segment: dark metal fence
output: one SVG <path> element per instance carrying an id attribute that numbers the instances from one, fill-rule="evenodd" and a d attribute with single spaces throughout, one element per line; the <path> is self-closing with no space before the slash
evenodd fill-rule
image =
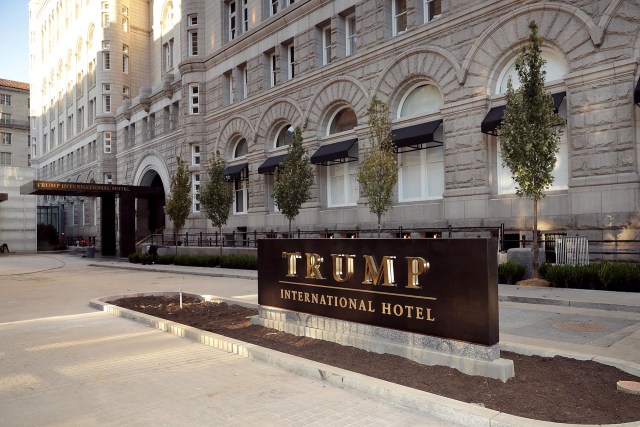
<path id="1" fill-rule="evenodd" d="M 497 250 L 503 252 L 511 248 L 522 248 L 531 247 L 533 241 L 526 237 L 527 232 L 505 231 L 504 225 L 497 227 L 446 227 L 420 228 L 404 227 L 375 229 L 367 228 L 311 230 L 296 230 L 291 233 L 280 231 L 256 231 L 238 230 L 221 234 L 217 232 L 207 233 L 202 232 L 192 233 L 159 233 L 148 236 L 143 242 L 163 246 L 172 246 L 176 244 L 183 246 L 212 247 L 244 247 L 255 248 L 259 239 L 281 238 L 375 238 L 379 235 L 385 238 L 454 238 L 495 237 L 498 243 Z M 623 261 L 640 262 L 640 240 L 607 239 L 601 240 L 589 239 L 589 259 L 596 261 Z M 547 262 L 555 262 L 555 252 L 556 238 L 569 235 L 565 232 L 559 231 L 541 231 L 539 235 L 538 244 L 545 250 Z"/>

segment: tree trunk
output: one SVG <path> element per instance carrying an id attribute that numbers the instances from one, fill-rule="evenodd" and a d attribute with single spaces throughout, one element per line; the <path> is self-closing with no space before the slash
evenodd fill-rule
<path id="1" fill-rule="evenodd" d="M 179 256 L 178 255 L 178 244 L 177 240 L 178 236 L 179 233 L 176 233 L 176 231 L 174 231 L 174 237 L 175 253 L 175 257 Z M 174 259 L 174 263 L 175 265 L 175 261 Z"/>
<path id="2" fill-rule="evenodd" d="M 537 219 L 537 215 L 538 199 L 533 199 L 534 209 L 533 235 L 533 243 L 532 247 L 533 255 L 533 278 L 539 278 L 539 253 L 538 234 Z"/>
<path id="3" fill-rule="evenodd" d="M 381 214 L 378 214 L 377 217 L 377 228 L 378 230 L 377 235 L 379 239 L 381 235 Z"/>
<path id="4" fill-rule="evenodd" d="M 290 218 L 288 218 L 288 238 L 291 238 L 291 225 L 292 219 Z"/>
<path id="5" fill-rule="evenodd" d="M 224 239 L 222 233 L 222 226 L 219 226 L 220 245 L 220 254 L 221 258 L 223 254 L 223 249 Z"/>

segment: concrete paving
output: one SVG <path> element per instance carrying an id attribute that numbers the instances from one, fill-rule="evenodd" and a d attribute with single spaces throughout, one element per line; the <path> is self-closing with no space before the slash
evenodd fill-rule
<path id="1" fill-rule="evenodd" d="M 141 266 L 103 258 L 88 259 L 75 255 L 13 255 L 0 258 L 0 363 L 0 411 L 4 425 L 94 425 L 98 424 L 139 425 L 217 424 L 222 425 L 310 425 L 314 424 L 353 425 L 453 425 L 448 422 L 396 406 L 364 394 L 331 386 L 326 381 L 304 378 L 255 361 L 226 353 L 98 312 L 88 306 L 88 301 L 99 296 L 176 290 L 223 297 L 253 303 L 257 302 L 257 283 L 254 272 L 167 266 Z M 499 285 L 501 348 L 527 354 L 559 355 L 598 360 L 640 376 L 640 295 L 561 289 L 523 288 Z M 302 411 L 308 418 L 298 416 Z"/>

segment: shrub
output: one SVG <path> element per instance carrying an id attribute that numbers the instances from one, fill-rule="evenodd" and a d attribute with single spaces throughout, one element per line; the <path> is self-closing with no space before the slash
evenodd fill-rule
<path id="1" fill-rule="evenodd" d="M 220 267 L 225 268 L 248 269 L 253 270 L 257 270 L 257 255 L 241 254 L 236 255 L 232 255 L 222 256 L 220 259 Z"/>
<path id="2" fill-rule="evenodd" d="M 498 265 L 498 275 L 499 283 L 513 284 L 522 279 L 526 271 L 526 267 L 514 261 L 510 260 L 505 262 Z"/>
<path id="3" fill-rule="evenodd" d="M 595 263 L 583 266 L 562 265 L 552 264 L 547 265 L 544 270 L 544 278 L 550 282 L 552 286 L 557 287 L 584 289 L 607 290 L 633 292 L 640 292 L 640 264 L 620 263 Z"/>
<path id="4" fill-rule="evenodd" d="M 137 252 L 135 253 L 129 254 L 128 258 L 130 263 L 139 263 L 141 262 L 140 258 L 141 254 Z"/>

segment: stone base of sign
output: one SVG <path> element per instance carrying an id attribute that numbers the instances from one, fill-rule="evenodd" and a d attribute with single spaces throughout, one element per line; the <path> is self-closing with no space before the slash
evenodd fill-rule
<path id="1" fill-rule="evenodd" d="M 404 357 L 419 364 L 448 366 L 469 375 L 476 375 L 498 379 L 504 382 L 515 375 L 513 361 L 500 358 L 499 344 L 491 346 L 485 346 L 385 328 L 270 307 L 260 306 L 258 315 L 252 318 L 252 323 L 258 325 L 293 334 L 332 342 L 382 354 L 391 354 Z"/>

